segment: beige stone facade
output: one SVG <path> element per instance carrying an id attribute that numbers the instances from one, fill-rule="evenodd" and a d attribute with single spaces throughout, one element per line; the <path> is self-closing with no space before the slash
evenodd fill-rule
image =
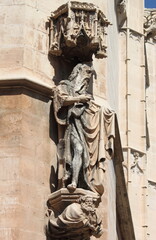
<path id="1" fill-rule="evenodd" d="M 0 160 L 1 164 L 0 173 L 0 240 L 46 240 L 44 229 L 45 221 L 46 203 L 49 194 L 56 189 L 57 167 L 56 147 L 57 143 L 57 129 L 52 106 L 52 94 L 51 90 L 55 81 L 55 67 L 60 73 L 60 79 L 63 72 L 63 66 L 51 66 L 48 58 L 49 38 L 48 19 L 52 12 L 68 1 L 64 0 L 0 0 L 0 29 L 1 33 L 0 42 L 0 147 Z M 96 4 L 102 10 L 110 22 L 107 33 L 107 59 L 93 59 L 94 68 L 97 76 L 93 79 L 93 93 L 96 100 L 104 105 L 108 101 L 110 105 L 117 113 L 124 156 L 123 167 L 132 216 L 133 227 L 127 211 L 127 197 L 118 201 L 126 193 L 122 177 L 122 170 L 121 165 L 112 161 L 106 161 L 105 190 L 100 208 L 105 233 L 99 239 L 104 240 L 148 240 L 155 240 L 156 232 L 155 224 L 156 196 L 155 152 L 156 148 L 155 125 L 156 114 L 155 107 L 156 101 L 155 97 L 156 85 L 155 81 L 156 75 L 155 65 L 156 61 L 156 44 L 154 36 L 144 31 L 144 0 L 125 0 L 121 1 L 107 0 L 85 0 L 85 2 Z M 134 226 L 135 237 L 132 235 Z M 122 222 L 126 219 L 126 223 Z"/>

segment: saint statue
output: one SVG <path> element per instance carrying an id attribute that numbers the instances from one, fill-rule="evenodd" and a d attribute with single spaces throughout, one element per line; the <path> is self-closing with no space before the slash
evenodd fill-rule
<path id="1" fill-rule="evenodd" d="M 55 117 L 58 124 L 58 136 L 59 140 L 57 152 L 58 156 L 58 178 L 59 184 L 58 188 L 65 187 L 74 191 L 77 187 L 96 192 L 101 195 L 104 193 L 104 183 L 103 178 L 105 169 L 104 164 L 106 159 L 112 158 L 115 133 L 115 114 L 110 108 L 104 105 L 102 106 L 98 104 L 94 100 L 92 95 L 88 93 L 88 88 L 94 71 L 91 63 L 80 63 L 75 66 L 68 79 L 60 81 L 59 85 L 53 89 L 54 96 L 53 100 Z"/>

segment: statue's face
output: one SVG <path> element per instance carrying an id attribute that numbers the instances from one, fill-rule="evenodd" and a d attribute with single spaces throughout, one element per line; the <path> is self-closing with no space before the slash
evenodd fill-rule
<path id="1" fill-rule="evenodd" d="M 86 205 L 91 206 L 93 205 L 93 199 L 89 197 L 87 199 L 86 197 L 85 203 L 86 201 Z"/>
<path id="2" fill-rule="evenodd" d="M 85 64 L 84 64 L 80 67 L 79 72 L 79 73 L 76 79 L 75 84 L 75 91 L 78 92 L 80 93 L 78 94 L 86 94 L 87 89 L 88 91 L 89 83 L 90 81 L 93 73 L 93 69 L 89 66 Z"/>
<path id="3" fill-rule="evenodd" d="M 82 209 L 88 212 L 94 212 L 95 207 L 93 202 L 93 198 L 91 197 L 86 197 L 84 201 L 81 202 L 81 205 Z"/>
<path id="4" fill-rule="evenodd" d="M 91 78 L 93 73 L 93 69 L 89 66 L 85 64 L 81 66 L 80 71 L 81 78 L 84 79 L 88 82 L 89 82 Z"/>

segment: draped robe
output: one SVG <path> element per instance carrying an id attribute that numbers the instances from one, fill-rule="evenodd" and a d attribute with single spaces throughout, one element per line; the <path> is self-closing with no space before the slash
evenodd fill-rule
<path id="1" fill-rule="evenodd" d="M 53 100 L 55 117 L 58 124 L 60 128 L 65 129 L 64 136 L 64 140 L 65 144 L 63 157 L 65 162 L 64 167 L 65 169 L 67 165 L 70 170 L 72 167 L 72 162 L 73 154 L 71 142 L 71 136 L 77 138 L 82 145 L 83 149 L 82 159 L 82 163 L 83 181 L 85 182 L 84 187 L 80 180 L 78 186 L 80 187 L 88 189 L 98 193 L 98 194 L 102 195 L 104 191 L 104 184 L 103 179 L 105 170 L 104 165 L 105 159 L 109 159 L 113 157 L 113 153 L 115 133 L 115 113 L 109 107 L 105 106 L 101 106 L 94 101 L 95 100 L 90 100 L 86 103 L 79 102 L 68 106 L 67 107 L 65 103 L 70 96 L 77 97 L 82 96 L 74 91 L 74 83 L 68 80 L 63 80 L 54 90 L 54 98 Z M 63 178 L 64 172 L 59 171 L 59 179 Z"/>

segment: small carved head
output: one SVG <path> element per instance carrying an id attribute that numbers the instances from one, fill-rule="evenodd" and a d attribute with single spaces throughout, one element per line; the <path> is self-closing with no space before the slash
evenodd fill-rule
<path id="1" fill-rule="evenodd" d="M 95 203 L 97 199 L 94 198 L 90 196 L 87 195 L 85 196 L 80 197 L 79 202 L 81 205 L 82 210 L 85 212 L 95 212 Z"/>

